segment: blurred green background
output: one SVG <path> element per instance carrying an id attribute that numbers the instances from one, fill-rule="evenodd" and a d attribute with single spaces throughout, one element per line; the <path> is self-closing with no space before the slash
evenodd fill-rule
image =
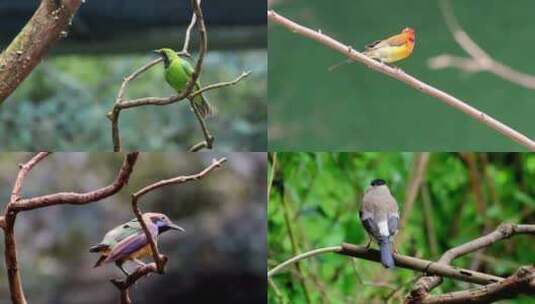
<path id="1" fill-rule="evenodd" d="M 316 151 L 380 150 L 411 151 L 431 150 L 436 151 L 510 151 L 523 150 L 520 146 L 458 111 L 393 79 L 369 69 L 358 63 L 343 67 L 333 72 L 326 71 L 329 66 L 345 58 L 341 55 L 315 42 L 291 33 L 287 29 L 275 24 L 269 24 L 269 150 Z M 426 65 L 429 58 L 445 53 L 467 56 L 456 43 L 443 21 L 437 2 L 424 0 L 392 1 L 384 0 L 366 1 L 273 0 L 271 7 L 279 13 L 301 24 L 321 31 L 360 50 L 365 44 L 400 32 L 403 27 L 410 26 L 416 30 L 416 47 L 411 58 L 395 64 L 408 73 L 423 81 L 465 101 L 532 138 L 535 137 L 533 118 L 535 111 L 535 92 L 504 80 L 490 73 L 468 73 L 454 69 L 432 70 Z M 533 34 L 532 13 L 535 9 L 535 2 L 527 0 L 514 1 L 514 5 L 506 1 L 492 0 L 480 1 L 452 1 L 453 11 L 468 34 L 495 59 L 520 71 L 535 74 L 535 63 L 532 59 Z"/>
<path id="2" fill-rule="evenodd" d="M 113 264 L 92 268 L 99 256 L 88 252 L 90 246 L 100 241 L 106 231 L 134 217 L 131 208 L 130 195 L 141 188 L 162 179 L 197 173 L 210 164 L 212 158 L 227 157 L 228 161 L 219 169 L 198 181 L 164 187 L 149 193 L 140 203 L 141 210 L 165 213 L 177 224 L 185 228 L 185 233 L 166 233 L 160 236 L 158 244 L 161 252 L 169 257 L 165 276 L 153 274 L 138 281 L 131 291 L 134 303 L 261 303 L 266 298 L 266 206 L 266 153 L 198 153 L 166 153 L 140 154 L 129 183 L 117 194 L 98 202 L 82 206 L 54 206 L 22 213 L 18 216 L 15 228 L 19 263 L 23 284 L 29 303 L 77 304 L 92 303 L 118 303 L 119 292 L 108 280 L 124 276 Z M 121 154 L 105 153 L 55 153 L 39 163 L 26 178 L 23 189 L 23 198 L 63 191 L 89 191 L 109 184 L 116 175 L 123 159 Z M 0 191 L 0 207 L 3 211 L 19 168 L 17 164 L 30 159 L 31 153 L 0 153 L 0 181 L 4 186 Z M 7 278 L 4 262 L 0 262 L 0 304 L 10 303 Z M 136 266 L 126 264 L 130 271 Z M 3 253 L 3 240 L 0 247 Z"/>
<path id="3" fill-rule="evenodd" d="M 156 57 L 151 50 L 164 47 L 182 49 L 186 27 L 191 19 L 190 1 L 163 0 L 156 2 L 145 1 L 97 0 L 82 4 L 68 31 L 68 36 L 56 43 L 49 54 L 7 100 L 0 105 L 0 148 L 5 151 L 33 151 L 38 150 L 67 151 L 112 151 L 111 125 L 105 114 L 113 107 L 122 79 Z M 214 147 L 217 151 L 267 151 L 267 44 L 265 20 L 265 0 L 246 1 L 229 5 L 214 0 L 203 5 L 208 35 L 208 51 L 200 78 L 203 85 L 233 80 L 244 71 L 251 71 L 252 75 L 235 85 L 207 92 L 206 96 L 218 110 L 218 115 L 206 121 L 216 139 Z M 119 126 L 124 150 L 163 151 L 183 151 L 204 138 L 187 101 L 166 106 L 146 106 L 122 111 Z M 0 25 L 7 29 L 0 34 L 0 49 L 5 48 L 35 10 L 35 4 L 0 0 Z M 131 83 L 125 92 L 128 99 L 152 96 L 165 97 L 176 94 L 163 78 L 163 64 L 159 64 Z M 198 34 L 194 30 L 189 48 L 196 60 L 198 45 Z M 239 4 L 249 11 L 229 15 Z"/>
<path id="4" fill-rule="evenodd" d="M 321 247 L 336 246 L 344 242 L 366 245 L 368 238 L 358 219 L 358 210 L 362 193 L 374 178 L 384 178 L 400 206 L 401 218 L 400 231 L 396 237 L 396 246 L 401 254 L 435 260 L 448 249 L 478 237 L 497 228 L 502 222 L 532 224 L 535 220 L 535 155 L 524 153 L 394 153 L 287 153 L 276 153 L 275 174 L 269 173 L 268 181 L 274 178 L 269 195 L 268 212 L 268 269 L 295 255 L 288 229 L 293 230 L 296 252 L 300 253 Z M 301 261 L 301 274 L 293 265 L 274 276 L 273 280 L 280 292 L 278 297 L 271 286 L 268 291 L 269 303 L 308 303 L 299 278 L 303 278 L 312 303 L 400 303 L 420 273 L 398 268 L 388 272 L 378 263 L 329 253 Z M 451 264 L 503 276 L 511 275 L 522 265 L 532 264 L 535 256 L 533 237 L 522 235 L 498 242 L 484 250 L 457 259 Z M 432 293 L 442 293 L 477 286 L 453 280 L 447 279 Z M 409 183 L 416 175 L 417 167 L 423 174 L 423 181 L 417 189 L 415 200 L 408 202 Z M 521 298 L 499 303 L 532 303 L 533 299 Z M 273 153 L 270 164 L 273 168 Z"/>

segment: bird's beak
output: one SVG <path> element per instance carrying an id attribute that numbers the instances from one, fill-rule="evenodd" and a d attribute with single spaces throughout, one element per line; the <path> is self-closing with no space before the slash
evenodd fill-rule
<path id="1" fill-rule="evenodd" d="M 175 230 L 181 231 L 182 232 L 186 232 L 184 231 L 186 230 L 181 227 L 177 225 L 171 223 L 167 225 L 170 229 Z"/>
<path id="2" fill-rule="evenodd" d="M 162 52 L 159 50 L 153 50 L 153 53 L 160 55 L 162 55 Z"/>

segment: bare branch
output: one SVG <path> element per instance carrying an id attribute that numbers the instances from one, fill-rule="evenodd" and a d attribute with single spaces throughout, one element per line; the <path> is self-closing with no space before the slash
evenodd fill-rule
<path id="1" fill-rule="evenodd" d="M 110 185 L 101 189 L 86 193 L 60 193 L 42 196 L 26 199 L 21 199 L 20 192 L 25 178 L 32 168 L 50 154 L 47 152 L 42 152 L 37 154 L 24 164 L 19 165 L 20 169 L 13 187 L 11 198 L 6 207 L 4 215 L 2 218 L 5 236 L 4 240 L 5 244 L 5 262 L 7 270 L 11 299 L 14 304 L 26 304 L 27 302 L 23 291 L 18 264 L 14 228 L 15 222 L 18 212 L 60 204 L 85 204 L 99 200 L 117 192 L 127 183 L 133 167 L 136 161 L 138 153 L 132 153 L 127 155 L 119 172 L 114 182 Z"/>
<path id="2" fill-rule="evenodd" d="M 139 200 L 147 193 L 154 190 L 168 185 L 181 184 L 186 182 L 199 180 L 222 165 L 226 160 L 226 158 L 221 158 L 217 160 L 214 159 L 210 165 L 197 174 L 185 176 L 180 176 L 164 180 L 162 180 L 147 186 L 132 194 L 132 209 L 142 228 L 150 245 L 154 262 L 141 267 L 131 274 L 123 281 L 112 281 L 121 291 L 121 299 L 127 299 L 128 297 L 128 288 L 134 284 L 140 278 L 151 272 L 164 273 L 167 261 L 167 257 L 159 253 L 155 240 L 149 230 L 138 204 Z M 122 301 L 122 303 L 128 303 L 126 300 Z"/>
<path id="3" fill-rule="evenodd" d="M 63 0 L 58 7 L 56 1 L 48 0 L 42 0 L 34 14 L 24 27 L 10 44 L 0 55 L 0 104 L 9 96 L 43 59 L 55 42 L 60 40 L 81 3 L 81 0 Z"/>
<path id="4" fill-rule="evenodd" d="M 495 130 L 506 137 L 522 145 L 532 151 L 535 151 L 535 142 L 526 136 L 483 112 L 456 98 L 440 90 L 425 83 L 397 68 L 386 65 L 372 59 L 352 49 L 351 46 L 345 45 L 319 31 L 315 31 L 294 22 L 271 10 L 266 13 L 269 20 L 285 27 L 292 32 L 302 36 L 316 41 L 342 54 L 352 60 L 357 61 L 376 71 L 398 80 L 419 91 L 441 101 L 447 105 L 468 115 L 480 122 Z"/>
<path id="5" fill-rule="evenodd" d="M 127 154 L 117 176 L 113 182 L 109 185 L 93 191 L 83 193 L 69 192 L 62 192 L 46 195 L 25 199 L 21 199 L 10 204 L 9 209 L 14 212 L 30 210 L 55 205 L 65 204 L 76 205 L 81 205 L 91 203 L 102 199 L 117 193 L 128 181 L 138 156 L 138 152 Z"/>
<path id="6" fill-rule="evenodd" d="M 449 0 L 440 0 L 439 6 L 446 24 L 449 30 L 458 44 L 470 57 L 466 58 L 456 56 L 448 54 L 443 54 L 433 57 L 428 60 L 429 67 L 433 69 L 441 69 L 451 67 L 470 72 L 478 72 L 487 71 L 503 79 L 529 89 L 535 89 L 535 76 L 517 71 L 506 65 L 494 59 L 473 41 L 460 25 L 454 14 Z"/>
<path id="7" fill-rule="evenodd" d="M 434 262 L 413 257 L 396 254 L 394 256 L 396 267 L 404 268 L 426 273 L 433 273 L 441 276 L 472 283 L 479 284 L 486 284 L 500 282 L 505 279 L 500 277 L 488 274 L 450 266 L 448 265 L 442 265 Z M 342 255 L 369 260 L 375 262 L 380 263 L 380 255 L 379 251 L 362 246 L 353 245 L 353 244 L 344 243 L 340 246 L 336 246 L 316 249 L 298 255 L 278 265 L 268 272 L 268 278 L 280 272 L 284 268 L 299 261 L 310 257 L 327 253 L 336 253 Z"/>
<path id="8" fill-rule="evenodd" d="M 440 303 L 445 304 L 452 304 L 456 303 L 460 304 L 469 303 L 490 303 L 500 300 L 514 298 L 521 294 L 531 295 L 535 295 L 535 267 L 521 267 L 516 273 L 502 281 L 483 286 L 461 291 L 453 292 L 435 296 L 430 296 L 424 299 L 421 303 L 426 304 L 436 304 Z"/>
<path id="9" fill-rule="evenodd" d="M 496 242 L 510 237 L 517 234 L 535 234 L 535 225 L 507 224 L 502 224 L 494 231 L 484 236 L 478 238 L 456 247 L 452 248 L 444 253 L 437 263 L 444 265 L 448 265 L 456 258 L 489 246 Z M 439 285 L 442 281 L 441 277 L 437 276 L 425 276 L 418 280 L 407 298 L 408 303 L 418 303 L 426 297 L 429 291 Z"/>

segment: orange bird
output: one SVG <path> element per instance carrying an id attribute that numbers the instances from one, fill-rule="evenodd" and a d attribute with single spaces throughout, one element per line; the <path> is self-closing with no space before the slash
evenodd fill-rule
<path id="1" fill-rule="evenodd" d="M 390 63 L 402 60 L 410 56 L 414 48 L 415 42 L 415 30 L 411 28 L 407 27 L 399 34 L 395 35 L 383 40 L 379 40 L 367 45 L 363 54 L 373 59 L 375 59 L 385 63 Z M 354 62 L 351 58 L 345 61 L 334 65 L 328 69 L 331 71 L 343 64 Z"/>

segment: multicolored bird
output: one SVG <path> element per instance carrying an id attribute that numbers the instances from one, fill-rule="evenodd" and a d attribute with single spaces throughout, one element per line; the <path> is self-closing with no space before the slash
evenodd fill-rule
<path id="1" fill-rule="evenodd" d="M 164 72 L 165 78 L 168 84 L 175 89 L 177 93 L 180 93 L 191 79 L 194 70 L 191 64 L 185 59 L 178 56 L 176 52 L 169 48 L 164 48 L 153 51 L 163 58 L 165 71 Z M 190 104 L 197 110 L 201 117 L 206 118 L 215 114 L 215 109 L 202 94 L 194 96 Z M 200 82 L 197 80 L 193 91 L 200 89 Z"/>
<path id="2" fill-rule="evenodd" d="M 413 51 L 415 43 L 415 30 L 409 27 L 403 29 L 401 33 L 383 40 L 379 40 L 367 45 L 365 51 L 364 49 L 363 54 L 373 59 L 375 59 L 385 63 L 393 63 L 404 59 L 410 56 Z M 330 72 L 343 64 L 355 62 L 353 59 L 349 59 L 329 67 Z"/>
<path id="3" fill-rule="evenodd" d="M 118 226 L 107 232 L 100 243 L 90 248 L 89 251 L 95 253 L 99 253 L 102 255 L 93 267 L 96 267 L 113 262 L 127 275 L 129 274 L 123 267 L 124 262 L 131 261 L 143 266 L 145 264 L 138 259 L 152 255 L 152 251 L 149 243 L 139 221 L 135 218 L 126 223 Z M 149 231 L 153 238 L 157 239 L 158 235 L 169 230 L 173 230 L 186 231 L 181 227 L 174 224 L 166 215 L 159 213 L 144 213 L 143 215 Z"/>

